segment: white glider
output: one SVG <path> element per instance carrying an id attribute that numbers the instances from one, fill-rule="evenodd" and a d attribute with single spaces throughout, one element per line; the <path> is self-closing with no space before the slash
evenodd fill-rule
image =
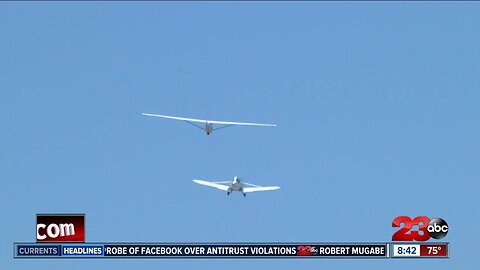
<path id="1" fill-rule="evenodd" d="M 212 131 L 230 126 L 234 125 L 255 126 L 259 126 L 274 127 L 277 125 L 271 124 L 262 124 L 256 123 L 238 122 L 220 121 L 208 120 L 198 119 L 179 117 L 163 115 L 144 113 L 142 113 L 143 115 L 170 119 L 179 120 L 184 121 L 194 126 L 203 130 L 209 135 Z M 219 125 L 223 125 L 215 129 L 213 126 L 214 124 Z M 203 126 L 197 125 L 196 123 L 201 123 L 205 125 Z"/>
<path id="2" fill-rule="evenodd" d="M 234 191 L 240 191 L 245 197 L 247 193 L 251 192 L 266 191 L 270 191 L 279 189 L 281 187 L 275 186 L 269 186 L 265 187 L 259 186 L 241 181 L 238 177 L 233 177 L 233 181 L 219 182 L 213 182 L 202 180 L 193 179 L 193 182 L 203 185 L 212 187 L 216 188 L 220 190 L 227 191 L 227 195 Z"/>

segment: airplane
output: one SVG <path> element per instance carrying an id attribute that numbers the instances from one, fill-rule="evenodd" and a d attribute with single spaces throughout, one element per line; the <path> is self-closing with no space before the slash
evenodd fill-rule
<path id="1" fill-rule="evenodd" d="M 271 191 L 276 190 L 281 188 L 277 186 L 269 186 L 263 187 L 241 181 L 238 177 L 234 176 L 233 181 L 213 182 L 202 180 L 195 179 L 192 181 L 198 184 L 213 187 L 227 192 L 227 196 L 234 191 L 238 191 L 242 193 L 245 198 L 246 193 L 252 192 L 265 191 Z"/>
<path id="2" fill-rule="evenodd" d="M 184 121 L 192 125 L 205 131 L 207 135 L 209 135 L 215 130 L 216 130 L 234 125 L 255 126 L 261 126 L 274 127 L 277 125 L 271 124 L 266 124 L 252 123 L 240 122 L 218 121 L 206 120 L 200 119 L 196 119 L 180 117 L 171 116 L 154 114 L 146 113 L 142 113 L 143 115 L 170 119 L 179 120 Z M 217 128 L 214 128 L 213 124 L 218 125 L 223 125 Z M 205 125 L 203 126 L 202 126 L 195 123 L 201 123 Z"/>

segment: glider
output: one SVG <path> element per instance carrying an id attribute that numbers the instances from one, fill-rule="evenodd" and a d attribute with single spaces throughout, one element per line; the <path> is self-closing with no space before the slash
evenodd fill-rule
<path id="1" fill-rule="evenodd" d="M 267 186 L 265 187 L 243 182 L 237 177 L 233 177 L 233 181 L 219 182 L 212 182 L 203 180 L 199 180 L 195 179 L 192 181 L 198 184 L 212 187 L 216 188 L 220 190 L 227 191 L 227 195 L 234 191 L 238 191 L 242 193 L 245 198 L 246 193 L 252 192 L 265 191 L 272 191 L 281 188 L 277 186 Z"/>
<path id="2" fill-rule="evenodd" d="M 208 135 L 215 130 L 216 130 L 234 125 L 255 126 L 259 126 L 274 127 L 277 125 L 271 124 L 266 124 L 252 123 L 240 122 L 218 121 L 198 119 L 179 117 L 163 115 L 144 113 L 142 113 L 143 115 L 171 119 L 184 121 L 192 125 L 205 131 Z M 214 128 L 213 124 L 221 126 Z M 200 123 L 204 125 L 198 125 L 197 123 Z"/>

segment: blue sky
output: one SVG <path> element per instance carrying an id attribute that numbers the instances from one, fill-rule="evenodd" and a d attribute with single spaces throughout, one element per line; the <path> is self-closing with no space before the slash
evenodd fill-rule
<path id="1" fill-rule="evenodd" d="M 0 232 L 0 269 L 89 269 L 174 268 L 242 269 L 271 267 L 276 269 L 323 268 L 402 269 L 406 267 L 472 269 L 476 261 L 474 233 L 478 218 L 480 110 L 480 20 L 478 3 L 347 3 L 307 2 L 303 3 L 173 2 L 0 3 L 0 162 L 2 226 Z M 450 224 L 451 260 L 231 260 L 12 260 L 12 242 L 34 241 L 36 213 L 85 213 L 87 214 L 87 241 L 146 241 L 151 242 L 174 241 L 389 241 L 394 230 L 390 224 L 397 215 L 442 217 Z M 233 127 L 208 135 L 182 122 L 143 117 L 143 112 L 222 120 L 276 123 L 276 128 Z M 280 185 L 280 191 L 231 196 L 193 183 L 192 178 L 228 180 L 235 176 L 260 185 Z"/>

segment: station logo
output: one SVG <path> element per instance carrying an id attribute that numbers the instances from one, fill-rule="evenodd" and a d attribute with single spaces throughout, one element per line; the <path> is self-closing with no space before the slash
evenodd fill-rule
<path id="1" fill-rule="evenodd" d="M 85 214 L 36 214 L 36 243 L 43 243 L 48 242 L 53 243 L 85 243 Z"/>
<path id="2" fill-rule="evenodd" d="M 438 239 L 442 239 L 448 234 L 449 228 L 447 222 L 441 218 L 437 218 L 431 219 L 425 216 L 418 216 L 413 219 L 407 216 L 397 216 L 392 222 L 392 227 L 400 227 L 392 236 L 392 241 L 427 241 L 431 238 Z M 402 228 L 402 223 L 404 224 Z M 413 228 L 417 227 L 418 229 Z"/>
<path id="3" fill-rule="evenodd" d="M 318 251 L 318 249 L 312 246 L 298 246 L 297 249 L 297 255 L 302 256 L 310 256 L 315 255 Z"/>

